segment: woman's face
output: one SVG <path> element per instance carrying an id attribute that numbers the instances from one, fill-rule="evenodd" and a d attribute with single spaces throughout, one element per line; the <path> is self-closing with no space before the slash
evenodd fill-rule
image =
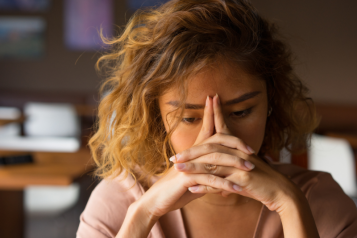
<path id="1" fill-rule="evenodd" d="M 193 146 L 201 128 L 205 102 L 207 96 L 213 97 L 217 93 L 220 99 L 222 107 L 222 111 L 226 125 L 233 135 L 241 139 L 248 145 L 258 152 L 262 144 L 264 136 L 268 110 L 268 105 L 266 85 L 264 81 L 256 76 L 250 75 L 237 65 L 225 63 L 217 63 L 212 67 L 208 67 L 200 73 L 190 79 L 188 86 L 188 95 L 186 105 L 191 104 L 198 105 L 192 109 L 185 109 L 183 115 L 183 119 L 173 133 L 171 138 L 171 142 L 176 154 Z M 175 119 L 175 113 L 168 113 L 176 109 L 175 103 L 179 100 L 179 94 L 175 87 L 159 97 L 159 105 L 161 113 L 167 133 L 173 125 L 173 119 Z"/>

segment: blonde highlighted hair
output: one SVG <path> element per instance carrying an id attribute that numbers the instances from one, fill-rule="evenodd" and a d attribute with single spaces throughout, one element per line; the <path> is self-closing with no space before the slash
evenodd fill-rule
<path id="1" fill-rule="evenodd" d="M 102 99 L 99 106 L 97 128 L 89 143 L 97 167 L 96 174 L 102 178 L 113 177 L 124 171 L 131 174 L 141 182 L 146 182 L 150 176 L 165 172 L 170 166 L 169 157 L 175 153 L 170 144 L 170 137 L 175 127 L 170 132 L 166 132 L 158 104 L 158 98 L 171 87 L 180 88 L 181 104 L 182 109 L 187 93 L 187 79 L 208 65 L 214 64 L 218 57 L 238 64 L 250 73 L 259 76 L 266 82 L 269 104 L 274 109 L 267 122 L 264 142 L 259 154 L 278 152 L 284 147 L 293 150 L 289 145 L 304 145 L 317 124 L 313 101 L 307 97 L 308 90 L 293 72 L 291 64 L 291 55 L 289 49 L 277 36 L 276 27 L 260 16 L 247 0 L 172 0 L 159 7 L 137 11 L 118 38 L 104 40 L 111 47 L 111 51 L 100 58 L 97 63 L 98 69 L 105 69 L 109 76 L 102 86 L 102 90 L 109 90 L 109 94 Z M 135 171 L 138 166 L 143 173 L 138 178 Z"/>

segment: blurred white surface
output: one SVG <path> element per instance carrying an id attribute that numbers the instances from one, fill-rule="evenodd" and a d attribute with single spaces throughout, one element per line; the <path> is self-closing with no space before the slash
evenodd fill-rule
<path id="1" fill-rule="evenodd" d="M 0 137 L 0 149 L 3 150 L 27 151 L 52 152 L 73 152 L 77 151 L 80 147 L 80 141 L 76 138 L 66 137 L 60 138 L 62 137 L 21 137 Z"/>
<path id="2" fill-rule="evenodd" d="M 0 119 L 13 120 L 20 118 L 21 114 L 21 111 L 19 109 L 12 107 L 0 107 Z"/>
<path id="3" fill-rule="evenodd" d="M 76 152 L 80 147 L 80 142 L 79 138 L 80 134 L 80 122 L 74 106 L 70 104 L 38 103 L 30 102 L 24 106 L 24 113 L 26 117 L 24 124 L 24 131 L 27 137 L 20 137 L 20 125 L 15 123 L 6 125 L 0 128 L 0 149 L 5 150 L 28 151 L 68 152 Z M 4 117 L 16 119 L 15 116 L 21 117 L 21 115 L 19 110 L 15 108 L 6 108 L 2 110 Z"/>
<path id="4" fill-rule="evenodd" d="M 346 194 L 352 197 L 357 197 L 357 188 L 356 179 L 355 164 L 353 152 L 351 147 L 348 142 L 342 139 L 333 138 L 319 135 L 313 134 L 311 140 L 311 146 L 308 151 L 308 169 L 313 170 L 330 172 L 329 173 L 333 176 L 334 180 L 338 182 Z"/>
<path id="5" fill-rule="evenodd" d="M 21 132 L 21 128 L 19 123 L 11 123 L 7 124 L 0 126 L 0 137 L 20 136 Z M 13 120 L 20 119 L 21 115 L 21 111 L 19 109 L 12 107 L 0 107 L 0 120 Z"/>
<path id="6" fill-rule="evenodd" d="M 9 137 L 20 136 L 21 134 L 21 128 L 19 123 L 11 123 L 1 126 L 0 127 L 0 138 L 3 137 Z"/>
<path id="7" fill-rule="evenodd" d="M 0 141 L 0 148 L 6 147 L 6 149 L 31 151 L 74 152 L 80 148 L 80 122 L 75 107 L 70 104 L 64 104 L 42 103 L 29 102 L 24 107 L 24 113 L 26 117 L 24 124 L 24 132 L 27 137 L 7 138 Z M 25 189 L 25 196 L 24 200 L 25 206 L 25 210 L 30 214 L 42 214 L 51 215 L 60 213 L 73 206 L 78 199 L 79 195 L 79 184 L 73 184 L 69 186 L 32 186 Z"/>
<path id="8" fill-rule="evenodd" d="M 80 135 L 80 128 L 79 119 L 77 115 L 76 110 L 74 106 L 70 104 L 39 103 L 29 102 L 24 107 L 24 113 L 26 117 L 26 121 L 24 123 L 24 131 L 26 136 L 40 136 L 63 137 L 76 137 Z"/>
<path id="9" fill-rule="evenodd" d="M 30 214 L 53 215 L 57 215 L 63 211 L 73 206 L 77 201 L 79 197 L 80 187 L 78 183 L 74 183 L 68 186 L 31 186 L 27 187 L 24 191 L 25 211 Z"/>

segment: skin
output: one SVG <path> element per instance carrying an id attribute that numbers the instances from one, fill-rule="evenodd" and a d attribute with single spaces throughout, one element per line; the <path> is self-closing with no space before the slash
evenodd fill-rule
<path id="1" fill-rule="evenodd" d="M 285 237 L 319 237 L 308 203 L 303 193 L 287 178 L 273 169 L 256 155 L 263 142 L 268 111 L 268 104 L 265 82 L 258 77 L 248 74 L 240 66 L 221 61 L 212 67 L 208 67 L 199 74 L 190 79 L 188 87 L 188 97 L 186 103 L 201 105 L 201 109 L 184 109 L 184 119 L 176 129 L 171 138 L 171 142 L 177 154 L 169 159 L 176 164 L 135 202 L 129 207 L 126 217 L 117 237 L 146 237 L 157 220 L 167 212 L 181 208 L 183 212 L 184 222 L 189 237 L 237 237 L 252 237 L 262 204 L 272 211 L 276 211 L 280 216 L 283 226 Z M 168 132 L 176 119 L 174 113 L 168 113 L 175 109 L 174 101 L 178 100 L 177 93 L 174 88 L 162 94 L 159 100 L 160 112 Z M 208 163 L 217 166 L 213 171 L 204 168 Z M 229 103 L 234 99 L 249 95 L 245 99 L 235 103 Z"/>
<path id="2" fill-rule="evenodd" d="M 175 151 L 178 153 L 182 152 L 212 136 L 218 129 L 220 133 L 233 135 L 241 140 L 253 150 L 258 152 L 262 144 L 264 136 L 268 109 L 268 103 L 265 83 L 262 79 L 248 74 L 238 66 L 225 63 L 218 65 L 214 68 L 208 68 L 190 80 L 187 104 L 201 105 L 203 109 L 186 109 L 183 115 L 184 120 L 179 125 L 174 132 L 171 138 L 171 142 Z M 165 125 L 166 131 L 169 131 L 176 118 L 172 111 L 177 108 L 169 103 L 176 101 L 178 93 L 176 89 L 172 89 L 159 98 L 159 104 L 162 117 Z M 212 201 L 217 204 L 233 204 L 240 200 L 241 196 L 237 194 L 226 199 L 214 194 L 210 194 L 201 199 Z M 222 107 L 219 111 L 220 115 L 214 115 L 213 108 L 213 98 L 216 94 L 220 96 Z M 227 105 L 226 102 L 251 93 L 250 98 L 240 102 Z M 206 123 L 203 122 L 205 104 L 208 95 L 208 110 Z M 226 129 L 220 129 L 223 125 L 214 126 L 216 121 L 217 125 L 220 118 L 227 127 Z M 195 164 L 185 164 L 188 166 L 195 166 Z M 185 171 L 185 169 L 177 169 L 180 171 Z M 250 153 L 249 149 L 244 151 Z"/>
<path id="3" fill-rule="evenodd" d="M 228 134 L 244 140 L 250 146 L 249 150 L 259 151 L 263 141 L 267 116 L 268 106 L 265 81 L 246 73 L 240 68 L 225 64 L 221 64 L 216 68 L 209 68 L 193 78 L 189 84 L 189 92 L 187 100 L 188 104 L 196 104 L 204 106 L 207 101 L 206 117 L 203 123 L 204 109 L 189 109 L 184 112 L 183 121 L 174 132 L 171 138 L 172 144 L 176 152 L 182 152 L 210 137 L 216 132 Z M 209 237 L 213 235 L 219 237 L 234 237 L 238 233 L 242 237 L 252 237 L 260 212 L 262 204 L 257 201 L 238 194 L 223 193 L 219 189 L 203 186 L 194 186 L 200 191 L 209 193 L 204 196 L 191 202 L 182 208 L 187 233 L 189 237 Z M 163 119 L 176 107 L 167 102 L 175 101 L 178 92 L 174 89 L 169 91 L 160 98 L 159 103 Z M 175 167 L 178 171 L 186 172 L 205 171 L 202 167 L 203 163 L 196 163 L 192 162 L 184 163 L 186 167 L 182 169 Z M 219 112 L 222 116 L 215 118 L 213 107 L 213 98 L 216 94 L 221 95 L 220 99 L 223 104 Z M 228 105 L 227 102 L 247 94 L 251 94 L 246 100 Z M 228 166 L 215 170 L 223 176 L 231 173 Z M 214 126 L 222 119 L 227 128 L 223 129 L 221 125 Z M 164 119 L 167 132 L 171 126 Z M 173 122 L 175 118 L 172 114 L 168 119 Z M 222 172 L 222 168 L 227 171 Z"/>

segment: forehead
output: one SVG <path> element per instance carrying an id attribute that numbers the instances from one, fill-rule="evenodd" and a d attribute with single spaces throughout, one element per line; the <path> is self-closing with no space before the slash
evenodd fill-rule
<path id="1" fill-rule="evenodd" d="M 207 95 L 212 97 L 217 93 L 223 102 L 244 94 L 255 91 L 261 91 L 264 95 L 266 92 L 266 86 L 264 80 L 263 80 L 257 76 L 247 73 L 244 69 L 237 64 L 222 62 L 205 67 L 202 71 L 188 79 L 188 89 L 187 102 L 194 103 L 196 102 L 203 103 Z M 178 99 L 178 90 L 175 86 L 162 96 L 162 100 L 172 100 L 173 98 Z"/>

